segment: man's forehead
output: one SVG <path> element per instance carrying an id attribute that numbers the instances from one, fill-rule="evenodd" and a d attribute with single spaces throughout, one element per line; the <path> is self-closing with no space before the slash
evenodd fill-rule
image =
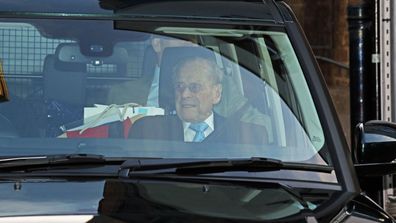
<path id="1" fill-rule="evenodd" d="M 198 82 L 200 83 L 205 82 L 210 80 L 210 75 L 208 75 L 199 71 L 200 70 L 186 69 L 181 69 L 176 79 L 177 81 L 190 82 Z"/>
<path id="2" fill-rule="evenodd" d="M 181 80 L 181 79 L 185 80 L 187 79 L 204 82 L 205 81 L 210 81 L 212 77 L 213 74 L 211 74 L 210 64 L 208 61 L 200 60 L 199 61 L 195 60 L 184 62 L 180 68 L 176 78 L 177 79 Z"/>

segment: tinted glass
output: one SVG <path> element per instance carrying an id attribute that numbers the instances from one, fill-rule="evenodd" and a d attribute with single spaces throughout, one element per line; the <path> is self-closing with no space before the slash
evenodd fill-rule
<path id="1" fill-rule="evenodd" d="M 200 158 L 228 158 L 267 157 L 288 161 L 326 165 L 332 163 L 327 157 L 326 145 L 322 127 L 301 67 L 286 33 L 280 28 L 259 27 L 254 29 L 187 26 L 180 24 L 170 24 L 163 26 L 148 23 L 147 29 L 126 23 L 109 21 L 3 20 L 0 24 L 0 50 L 2 74 L 7 85 L 9 100 L 0 103 L 0 155 L 20 155 L 74 153 L 96 153 L 108 156 Z"/>

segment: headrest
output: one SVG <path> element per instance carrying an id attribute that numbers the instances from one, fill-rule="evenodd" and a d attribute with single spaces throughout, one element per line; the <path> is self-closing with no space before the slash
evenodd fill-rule
<path id="1" fill-rule="evenodd" d="M 159 96 L 159 103 L 160 107 L 164 108 L 167 114 L 174 114 L 175 110 L 174 93 L 172 84 L 172 77 L 174 68 L 177 64 L 179 62 L 184 59 L 198 57 L 207 59 L 216 62 L 215 52 L 207 48 L 191 46 L 192 47 L 170 47 L 165 49 L 163 53 L 160 68 L 160 73 Z"/>
<path id="2" fill-rule="evenodd" d="M 125 74 L 128 60 L 128 53 L 126 49 L 120 47 L 114 46 L 112 55 L 105 57 L 101 57 L 87 56 L 82 54 L 79 45 L 75 43 L 62 43 L 58 45 L 55 54 L 56 60 L 55 64 L 55 68 L 58 70 L 94 73 L 110 73 Z M 114 69 L 109 69 L 109 67 L 103 67 L 105 66 L 113 66 Z M 93 69 L 88 69 L 91 67 Z"/>

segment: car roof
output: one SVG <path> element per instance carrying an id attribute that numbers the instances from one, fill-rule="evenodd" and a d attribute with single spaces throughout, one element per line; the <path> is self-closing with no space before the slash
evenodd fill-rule
<path id="1" fill-rule="evenodd" d="M 208 19 L 239 20 L 249 20 L 268 21 L 280 24 L 283 20 L 274 0 L 180 0 L 67 0 L 63 1 L 59 0 L 0 0 L 0 17 L 16 17 L 47 16 L 51 13 L 51 16 L 79 16 L 83 17 L 89 15 L 113 17 L 118 16 L 124 18 L 132 16 L 143 16 L 182 17 Z"/>

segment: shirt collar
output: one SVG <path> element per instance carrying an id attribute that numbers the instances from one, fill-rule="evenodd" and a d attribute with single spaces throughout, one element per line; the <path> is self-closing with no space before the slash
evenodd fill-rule
<path id="1" fill-rule="evenodd" d="M 210 116 L 205 120 L 204 121 L 207 125 L 208 123 L 209 129 L 210 127 L 213 131 L 214 129 L 214 116 L 213 111 Z M 184 122 L 183 120 L 183 128 L 185 132 L 189 127 L 191 123 L 189 122 Z"/>

